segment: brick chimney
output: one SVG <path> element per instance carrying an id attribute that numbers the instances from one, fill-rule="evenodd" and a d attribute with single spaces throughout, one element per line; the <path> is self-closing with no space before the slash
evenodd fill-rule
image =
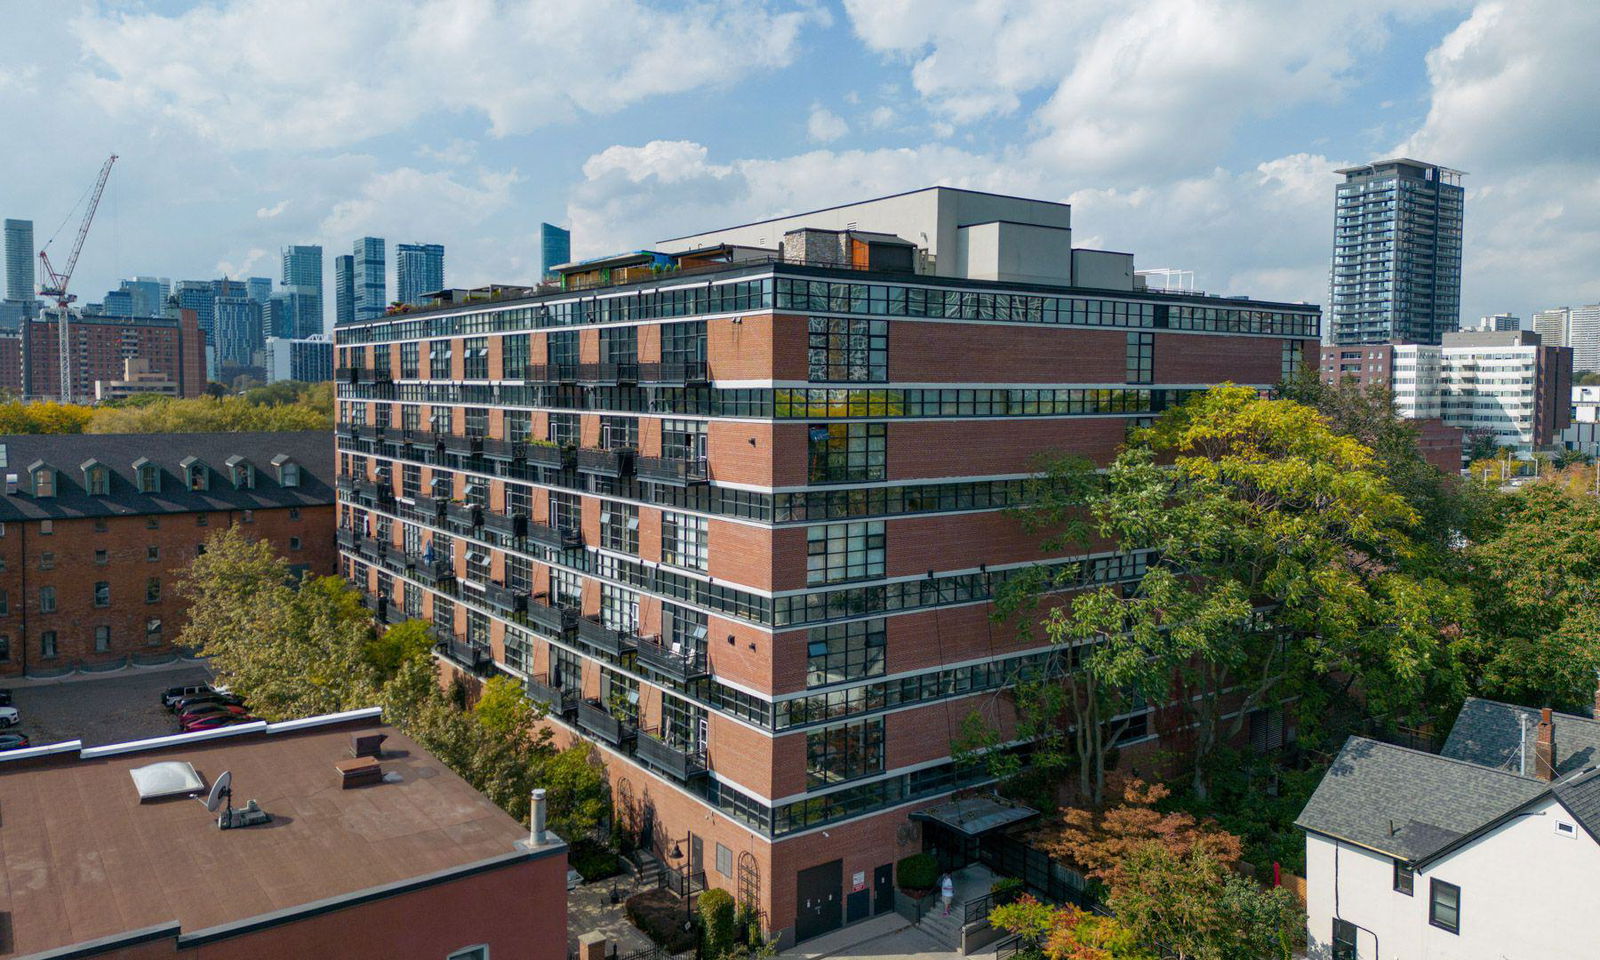
<path id="1" fill-rule="evenodd" d="M 1540 721 L 1538 725 L 1535 746 L 1535 777 L 1545 781 L 1552 781 L 1555 776 L 1555 752 L 1552 711 L 1548 706 L 1542 709 Z"/>

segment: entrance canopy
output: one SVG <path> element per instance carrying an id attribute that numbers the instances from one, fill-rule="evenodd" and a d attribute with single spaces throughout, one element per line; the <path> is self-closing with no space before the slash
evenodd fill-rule
<path id="1" fill-rule="evenodd" d="M 961 799 L 911 813 L 908 819 L 936 824 L 964 837 L 976 837 L 1038 816 L 1038 810 L 1010 802 L 996 796 L 982 796 Z"/>

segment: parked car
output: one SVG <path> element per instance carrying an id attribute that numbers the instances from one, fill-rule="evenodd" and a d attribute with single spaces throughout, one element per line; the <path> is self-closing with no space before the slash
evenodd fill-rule
<path id="1" fill-rule="evenodd" d="M 20 723 L 20 715 L 16 707 L 8 706 L 4 706 L 0 708 L 0 727 L 13 727 Z"/>
<path id="2" fill-rule="evenodd" d="M 237 716 L 249 714 L 248 708 L 240 706 L 229 706 L 214 704 L 199 704 L 178 714 L 180 721 L 192 720 L 200 717 L 216 715 L 228 715 Z"/>
<path id="3" fill-rule="evenodd" d="M 194 684 L 190 685 L 178 686 L 168 688 L 162 695 L 162 704 L 170 709 L 174 701 L 187 697 L 202 694 L 216 692 L 211 684 Z"/>
<path id="4" fill-rule="evenodd" d="M 183 728 L 184 732 L 194 732 L 213 729 L 241 723 L 255 722 L 258 718 L 251 715 L 213 714 L 184 721 Z"/>
<path id="5" fill-rule="evenodd" d="M 211 703 L 222 705 L 240 706 L 244 705 L 244 699 L 236 695 L 214 692 L 210 693 L 197 694 L 179 699 L 173 702 L 170 708 L 173 713 L 181 713 L 190 707 Z"/>
<path id="6" fill-rule="evenodd" d="M 0 735 L 0 751 L 22 749 L 31 746 L 31 742 L 27 735 L 19 733 L 5 733 Z"/>

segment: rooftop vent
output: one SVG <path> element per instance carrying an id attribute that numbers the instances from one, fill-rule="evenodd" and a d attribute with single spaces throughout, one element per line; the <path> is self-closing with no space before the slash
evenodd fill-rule
<path id="1" fill-rule="evenodd" d="M 175 796 L 193 796 L 205 791 L 205 783 L 190 763 L 181 761 L 166 761 L 135 768 L 129 771 L 138 791 L 141 802 Z"/>

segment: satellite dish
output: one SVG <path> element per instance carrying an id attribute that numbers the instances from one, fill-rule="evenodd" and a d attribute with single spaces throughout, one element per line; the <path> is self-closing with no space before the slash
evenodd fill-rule
<path id="1" fill-rule="evenodd" d="M 205 801 L 208 812 L 216 812 L 225 797 L 231 797 L 231 772 L 225 770 L 212 786 Z"/>

